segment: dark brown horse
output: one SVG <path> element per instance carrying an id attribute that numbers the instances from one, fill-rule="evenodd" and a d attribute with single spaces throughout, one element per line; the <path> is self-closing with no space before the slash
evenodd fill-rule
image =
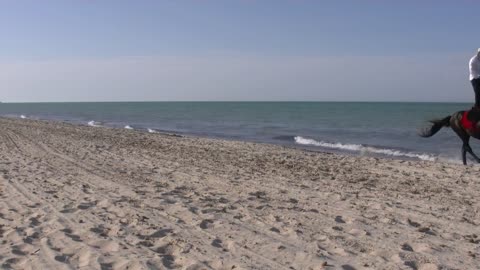
<path id="1" fill-rule="evenodd" d="M 460 137 L 463 143 L 462 148 L 462 156 L 463 164 L 466 165 L 466 155 L 467 151 L 475 160 L 480 163 L 480 159 L 472 150 L 469 144 L 470 136 L 480 140 L 480 125 L 473 125 L 470 121 L 466 119 L 465 111 L 459 111 L 449 116 L 439 120 L 431 120 L 432 126 L 420 131 L 419 135 L 423 137 L 430 137 L 437 133 L 442 127 L 451 127 L 456 134 Z"/>

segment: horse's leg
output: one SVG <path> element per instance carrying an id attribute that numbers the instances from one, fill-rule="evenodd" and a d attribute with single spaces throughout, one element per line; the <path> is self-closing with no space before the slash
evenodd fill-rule
<path id="1" fill-rule="evenodd" d="M 461 139 L 463 143 L 462 146 L 462 152 L 461 150 L 463 164 L 466 165 L 467 165 L 466 154 L 467 152 L 472 153 L 471 149 L 469 145 L 469 141 L 470 137 L 464 130 L 456 128 L 457 127 L 452 127 L 456 133 Z"/>
<path id="2" fill-rule="evenodd" d="M 466 144 L 464 144 L 463 148 L 474 157 L 475 160 L 480 163 L 480 159 L 473 151 L 468 142 L 468 140 Z"/>
<path id="3" fill-rule="evenodd" d="M 467 152 L 472 153 L 469 143 L 470 136 L 462 126 L 460 122 L 462 117 L 462 115 L 458 113 L 457 113 L 453 115 L 450 122 L 450 126 L 463 142 L 462 149 L 462 160 L 464 165 L 467 165 L 466 154 Z"/>
<path id="4" fill-rule="evenodd" d="M 462 146 L 462 157 L 463 165 L 467 165 L 466 156 L 466 152 L 467 152 L 466 148 L 466 144 L 464 143 Z"/>
<path id="5" fill-rule="evenodd" d="M 469 144 L 469 142 L 470 136 L 466 137 L 467 136 L 461 136 L 463 142 L 462 149 L 462 156 L 463 164 L 466 165 L 466 153 L 468 152 L 476 161 L 480 163 L 480 159 L 473 151 Z"/>

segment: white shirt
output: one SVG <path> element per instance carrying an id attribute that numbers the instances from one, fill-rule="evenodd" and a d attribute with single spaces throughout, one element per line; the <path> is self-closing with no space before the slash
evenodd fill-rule
<path id="1" fill-rule="evenodd" d="M 480 78 L 480 60 L 477 54 L 475 56 L 471 58 L 469 64 L 470 76 L 470 80 Z"/>

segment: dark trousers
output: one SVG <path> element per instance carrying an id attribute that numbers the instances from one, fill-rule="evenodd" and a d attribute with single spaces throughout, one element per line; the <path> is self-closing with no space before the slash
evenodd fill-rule
<path id="1" fill-rule="evenodd" d="M 471 80 L 472 85 L 475 93 L 475 107 L 480 108 L 480 78 L 476 78 L 476 79 Z"/>
<path id="2" fill-rule="evenodd" d="M 471 81 L 475 94 L 475 105 L 472 109 L 468 114 L 467 119 L 471 121 L 478 122 L 480 119 L 480 78 L 478 78 L 471 80 Z"/>

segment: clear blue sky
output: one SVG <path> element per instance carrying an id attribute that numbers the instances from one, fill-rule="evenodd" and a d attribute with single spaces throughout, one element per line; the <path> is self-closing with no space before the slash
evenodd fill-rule
<path id="1" fill-rule="evenodd" d="M 0 100 L 13 101 L 184 100 L 348 100 L 435 101 L 469 101 L 473 99 L 473 92 L 468 81 L 468 61 L 480 43 L 478 1 L 357 1 L 283 0 L 259 1 L 250 0 L 228 1 L 193 0 L 189 1 L 99 1 L 33 1 L 0 1 Z"/>

